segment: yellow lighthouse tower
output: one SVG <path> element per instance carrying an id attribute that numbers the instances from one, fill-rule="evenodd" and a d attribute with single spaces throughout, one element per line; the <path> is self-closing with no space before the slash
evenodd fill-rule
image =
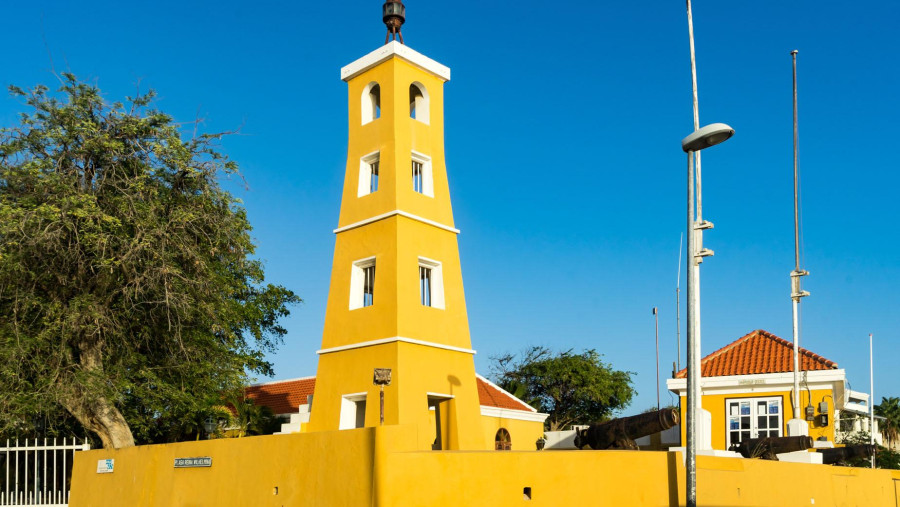
<path id="1" fill-rule="evenodd" d="M 347 161 L 328 302 L 313 403 L 308 432 L 346 429 L 380 425 L 380 387 L 372 383 L 375 368 L 391 369 L 391 383 L 384 387 L 384 425 L 406 425 L 416 432 L 419 449 L 485 449 L 457 243 L 458 230 L 454 227 L 444 155 L 443 128 L 443 84 L 450 79 L 450 69 L 394 40 L 342 68 L 341 75 L 349 90 L 349 137 Z"/>

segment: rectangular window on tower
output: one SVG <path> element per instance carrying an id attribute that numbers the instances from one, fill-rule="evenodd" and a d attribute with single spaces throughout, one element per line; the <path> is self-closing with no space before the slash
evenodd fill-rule
<path id="1" fill-rule="evenodd" d="M 378 190 L 378 179 L 379 163 L 380 162 L 376 161 L 369 164 L 370 176 L 370 193 L 374 192 Z"/>
<path id="2" fill-rule="evenodd" d="M 358 189 L 358 198 L 377 191 L 378 189 L 380 160 L 378 151 L 360 158 L 360 165 Z"/>
<path id="3" fill-rule="evenodd" d="M 425 306 L 432 306 L 432 268 L 423 266 L 419 266 L 420 290 L 421 304 Z"/>
<path id="4" fill-rule="evenodd" d="M 419 257 L 418 269 L 420 292 L 420 301 L 422 305 L 441 309 L 445 308 L 442 274 L 442 267 L 441 263 L 433 260 Z"/>
<path id="5" fill-rule="evenodd" d="M 375 266 L 375 257 L 355 261 L 352 265 L 349 309 L 352 310 L 365 307 L 372 306 L 374 302 Z"/>
<path id="6" fill-rule="evenodd" d="M 432 166 L 431 158 L 423 154 L 416 152 L 412 152 L 412 162 L 411 167 L 413 188 L 415 192 L 425 195 L 429 197 L 434 197 Z"/>
<path id="7" fill-rule="evenodd" d="M 364 276 L 363 297 L 362 307 L 372 306 L 374 302 L 374 289 L 375 265 L 373 264 L 363 269 Z"/>
<path id="8" fill-rule="evenodd" d="M 412 163 L 412 171 L 413 187 L 415 191 L 419 193 L 423 193 L 423 163 L 413 160 Z"/>

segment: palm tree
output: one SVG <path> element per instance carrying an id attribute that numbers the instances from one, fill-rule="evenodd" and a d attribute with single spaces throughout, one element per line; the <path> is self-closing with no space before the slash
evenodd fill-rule
<path id="1" fill-rule="evenodd" d="M 881 404 L 874 406 L 874 413 L 879 416 L 884 418 L 881 424 L 880 430 L 883 436 L 888 443 L 887 447 L 892 449 L 894 444 L 900 436 L 900 398 L 895 397 L 883 398 Z"/>
<path id="2" fill-rule="evenodd" d="M 232 425 L 237 427 L 237 436 L 268 434 L 280 428 L 280 423 L 277 419 L 272 411 L 269 407 L 255 404 L 252 399 L 244 397 L 241 395 L 232 399 L 231 404 L 234 409 L 234 413 L 231 419 Z"/>

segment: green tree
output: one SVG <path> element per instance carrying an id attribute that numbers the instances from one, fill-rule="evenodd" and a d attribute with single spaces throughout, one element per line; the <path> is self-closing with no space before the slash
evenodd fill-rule
<path id="1" fill-rule="evenodd" d="M 540 411 L 550 414 L 545 425 L 552 431 L 563 429 L 573 424 L 586 424 L 606 419 L 614 412 L 628 405 L 635 393 L 631 381 L 632 372 L 616 370 L 609 364 L 602 361 L 602 356 L 594 350 L 587 350 L 579 354 L 569 351 L 555 353 L 544 347 L 532 347 L 519 356 L 508 354 L 493 358 L 492 376 L 498 385 L 522 398 Z"/>
<path id="2" fill-rule="evenodd" d="M 894 397 L 882 398 L 881 404 L 873 406 L 874 414 L 884 418 L 879 422 L 882 435 L 887 442 L 889 448 L 893 448 L 893 445 L 900 436 L 900 398 Z"/>
<path id="3" fill-rule="evenodd" d="M 242 437 L 248 435 L 260 435 L 271 434 L 280 430 L 281 424 L 269 406 L 257 405 L 249 398 L 244 398 L 242 394 L 233 399 L 230 403 L 234 410 L 231 420 L 232 425 L 237 428 L 237 436 Z"/>
<path id="4" fill-rule="evenodd" d="M 187 421 L 221 393 L 245 385 L 247 373 L 269 375 L 273 370 L 263 355 L 281 343 L 285 331 L 277 322 L 299 298 L 283 287 L 264 283 L 263 265 L 253 258 L 254 247 L 246 214 L 239 201 L 219 186 L 219 178 L 237 174 L 237 165 L 218 150 L 222 134 L 182 136 L 181 125 L 153 107 L 153 91 L 112 105 L 104 101 L 99 90 L 65 73 L 56 97 L 43 85 L 27 91 L 10 86 L 11 93 L 28 105 L 19 125 L 0 130 L 0 432 L 62 407 L 109 449 L 157 439 L 160 420 L 173 416 Z"/>

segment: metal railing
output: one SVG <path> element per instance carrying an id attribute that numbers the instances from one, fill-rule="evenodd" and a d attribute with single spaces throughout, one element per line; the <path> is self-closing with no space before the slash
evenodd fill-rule
<path id="1" fill-rule="evenodd" d="M 0 446 L 0 502 L 0 506 L 30 506 L 34 505 L 63 507 L 68 505 L 73 457 L 74 452 L 91 449 L 86 440 L 79 444 L 76 439 L 63 438 L 61 445 L 57 439 L 44 439 L 25 439 L 24 442 L 7 440 L 5 447 Z"/>

